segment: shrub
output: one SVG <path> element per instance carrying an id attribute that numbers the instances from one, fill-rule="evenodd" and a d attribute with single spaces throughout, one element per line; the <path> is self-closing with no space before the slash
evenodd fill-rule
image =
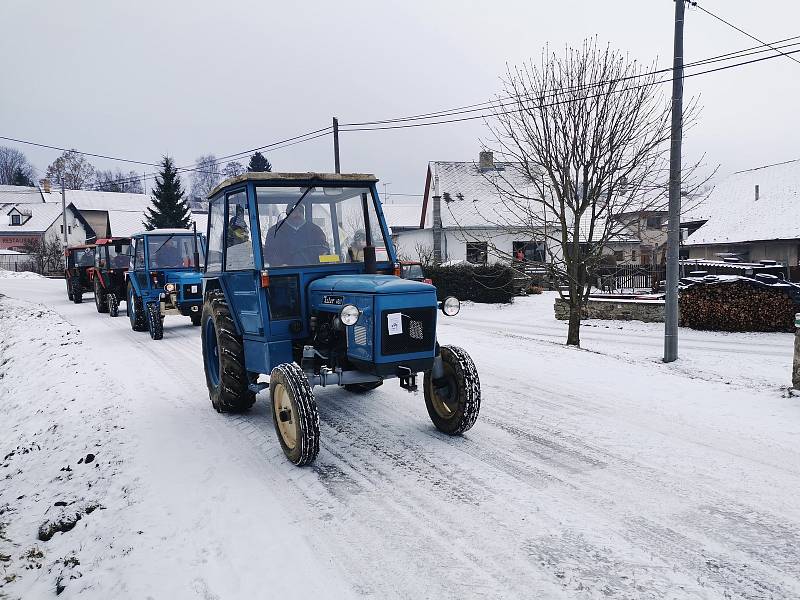
<path id="1" fill-rule="evenodd" d="M 424 272 L 426 277 L 431 279 L 437 290 L 437 298 L 441 300 L 448 296 L 454 296 L 461 300 L 468 300 L 484 303 L 510 303 L 514 297 L 513 270 L 506 266 L 498 264 L 483 266 L 477 266 L 465 264 L 450 266 L 424 266 Z"/>

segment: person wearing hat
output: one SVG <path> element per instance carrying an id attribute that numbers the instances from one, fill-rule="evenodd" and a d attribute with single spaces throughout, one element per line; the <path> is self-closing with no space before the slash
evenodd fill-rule
<path id="1" fill-rule="evenodd" d="M 265 237 L 263 254 L 265 263 L 272 266 L 319 264 L 321 255 L 328 255 L 330 251 L 326 236 L 321 228 L 306 218 L 304 205 L 296 205 L 289 203 L 286 208 L 287 216 L 269 229 Z"/>
<path id="2" fill-rule="evenodd" d="M 364 230 L 358 230 L 353 234 L 353 239 L 348 249 L 348 262 L 364 262 L 364 249 L 366 245 L 366 236 Z"/>
<path id="3" fill-rule="evenodd" d="M 229 247 L 250 241 L 249 233 L 249 229 L 245 219 L 243 206 L 236 204 L 235 213 L 231 218 L 229 224 L 227 238 L 227 246 Z"/>

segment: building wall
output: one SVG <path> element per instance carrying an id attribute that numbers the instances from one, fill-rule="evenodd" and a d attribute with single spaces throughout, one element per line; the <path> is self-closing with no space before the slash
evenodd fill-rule
<path id="1" fill-rule="evenodd" d="M 68 234 L 66 237 L 67 244 L 72 245 L 85 244 L 87 237 L 87 233 L 81 222 L 76 218 L 72 212 L 67 210 L 67 220 Z M 46 239 L 52 239 L 57 237 L 63 241 L 64 237 L 62 232 L 63 228 L 63 221 L 60 214 L 59 217 L 48 229 L 45 233 Z"/>

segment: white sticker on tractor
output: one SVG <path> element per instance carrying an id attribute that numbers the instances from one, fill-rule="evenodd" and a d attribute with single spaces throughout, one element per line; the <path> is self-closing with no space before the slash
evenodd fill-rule
<path id="1" fill-rule="evenodd" d="M 387 314 L 387 319 L 388 331 L 389 335 L 395 335 L 403 333 L 402 319 L 402 313 L 393 313 L 388 315 Z"/>
<path id="2" fill-rule="evenodd" d="M 191 288 L 191 293 L 195 294 L 196 293 L 198 292 L 198 286 L 194 285 L 192 285 Z"/>

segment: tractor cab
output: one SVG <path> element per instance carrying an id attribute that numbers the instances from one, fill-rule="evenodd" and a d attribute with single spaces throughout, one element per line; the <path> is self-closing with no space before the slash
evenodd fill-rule
<path id="1" fill-rule="evenodd" d="M 166 314 L 177 314 L 190 317 L 192 325 L 199 325 L 202 301 L 201 288 L 201 260 L 205 253 L 205 241 L 203 236 L 186 229 L 156 229 L 132 235 L 127 276 L 126 305 L 132 329 L 136 331 L 148 330 L 153 339 L 161 339 L 163 335 L 163 320 Z"/>
<path id="2" fill-rule="evenodd" d="M 94 262 L 95 244 L 82 244 L 67 247 L 65 250 L 65 276 L 68 299 L 76 303 L 81 303 L 83 294 L 92 289 L 91 276 L 91 272 L 94 267 Z"/>
<path id="3" fill-rule="evenodd" d="M 255 393 L 269 386 L 275 430 L 285 455 L 297 465 L 312 463 L 319 449 L 319 426 L 313 387 L 339 386 L 351 392 L 365 392 L 381 386 L 385 380 L 397 379 L 404 390 L 417 391 L 417 376 L 422 373 L 425 401 L 434 426 L 449 434 L 461 434 L 474 424 L 480 404 L 480 385 L 472 361 L 462 348 L 438 345 L 436 327 L 439 310 L 451 316 L 459 311 L 455 297 L 437 303 L 435 288 L 431 284 L 399 278 L 400 269 L 381 207 L 374 175 L 302 173 L 249 173 L 224 181 L 210 193 L 207 258 L 203 280 L 202 344 L 207 383 L 213 407 L 220 412 L 247 410 L 255 402 Z M 258 380 L 261 375 L 269 375 L 269 383 Z"/>
<path id="4" fill-rule="evenodd" d="M 94 291 L 96 308 L 99 313 L 108 313 L 113 317 L 117 317 L 119 304 L 126 296 L 126 273 L 130 262 L 129 253 L 131 239 L 127 237 L 98 238 L 95 245 L 94 267 L 91 273 Z"/>

